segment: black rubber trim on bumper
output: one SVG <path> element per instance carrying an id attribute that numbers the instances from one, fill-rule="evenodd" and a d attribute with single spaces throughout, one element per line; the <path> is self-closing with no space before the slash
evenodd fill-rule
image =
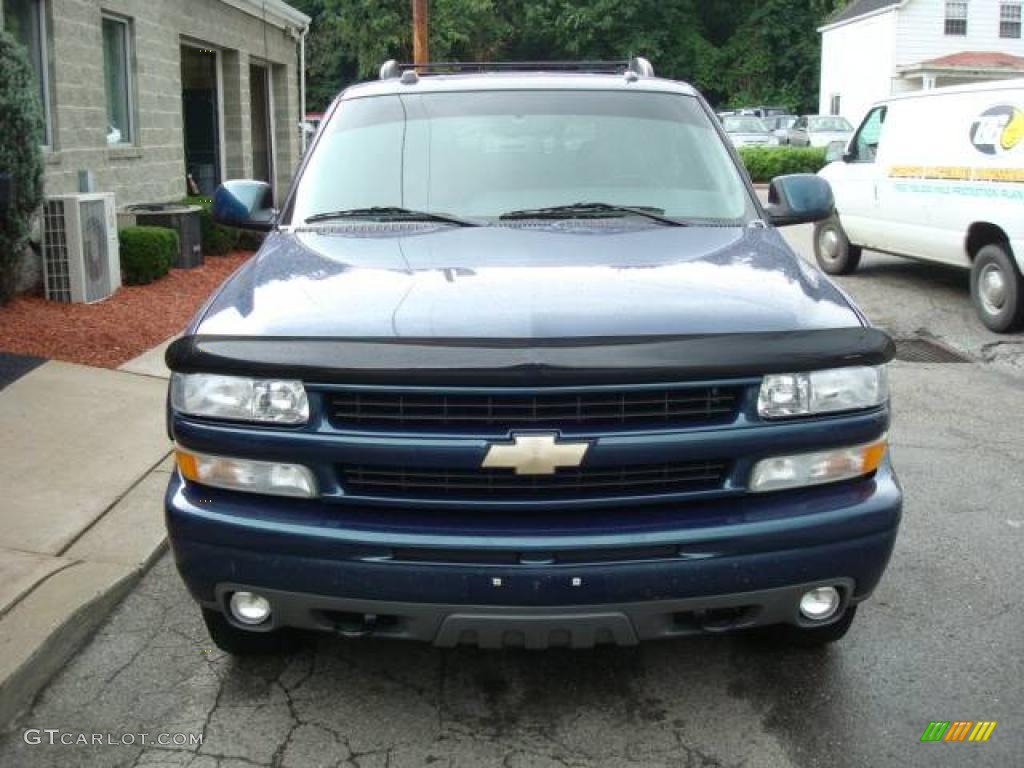
<path id="1" fill-rule="evenodd" d="M 307 382 L 417 386 L 558 385 L 596 385 L 608 383 L 646 383 L 738 377 L 856 365 L 878 365 L 892 360 L 896 347 L 889 336 L 876 328 L 859 327 L 803 331 L 675 336 L 556 339 L 377 339 L 209 336 L 199 335 L 182 337 L 170 346 L 164 359 L 172 371 L 299 378 Z"/>
<path id="2" fill-rule="evenodd" d="M 423 641 L 442 648 L 469 645 L 484 648 L 519 647 L 538 649 L 553 647 L 588 648 L 599 644 L 636 645 L 639 641 L 717 633 L 768 625 L 824 626 L 839 619 L 850 605 L 855 585 L 850 578 L 839 578 L 746 593 L 608 605 L 525 607 L 450 605 L 360 600 L 280 591 L 235 584 L 218 584 L 216 602 L 208 606 L 224 612 L 233 625 L 252 631 L 266 631 L 286 627 L 334 632 L 347 637 L 367 636 Z M 798 610 L 799 599 L 808 589 L 830 585 L 839 588 L 843 597 L 840 609 L 831 619 L 813 624 L 802 619 Z M 235 623 L 226 608 L 232 592 L 251 591 L 261 595 L 271 602 L 272 616 L 268 623 L 255 627 Z"/>

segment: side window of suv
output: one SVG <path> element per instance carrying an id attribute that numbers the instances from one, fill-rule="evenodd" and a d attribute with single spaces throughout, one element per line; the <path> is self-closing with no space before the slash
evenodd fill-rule
<path id="1" fill-rule="evenodd" d="M 859 129 L 851 150 L 850 161 L 861 163 L 873 163 L 875 160 L 887 112 L 887 108 L 883 106 L 874 109 L 866 116 Z"/>

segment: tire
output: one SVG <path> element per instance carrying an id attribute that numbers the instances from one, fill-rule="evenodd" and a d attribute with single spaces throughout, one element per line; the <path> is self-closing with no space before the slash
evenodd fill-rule
<path id="1" fill-rule="evenodd" d="M 806 628 L 793 625 L 781 625 L 767 628 L 768 632 L 767 637 L 772 644 L 782 646 L 800 648 L 815 648 L 827 645 L 841 640 L 848 632 L 856 614 L 857 606 L 851 604 L 839 620 L 833 623 L 819 627 Z"/>
<path id="2" fill-rule="evenodd" d="M 207 608 L 202 608 L 202 615 L 212 641 L 221 650 L 233 656 L 254 656 L 286 654 L 297 647 L 296 636 L 290 630 L 250 631 L 241 629 L 231 624 L 220 612 Z"/>
<path id="3" fill-rule="evenodd" d="M 862 247 L 850 244 L 837 216 L 832 216 L 827 220 L 817 223 L 814 230 L 814 251 L 817 264 L 825 272 L 832 275 L 844 275 L 853 273 L 859 266 L 862 255 Z"/>
<path id="4" fill-rule="evenodd" d="M 1013 332 L 1024 327 L 1024 281 L 1006 244 L 991 244 L 983 247 L 978 251 L 974 259 L 971 272 L 971 296 L 977 314 L 986 327 L 997 333 Z"/>

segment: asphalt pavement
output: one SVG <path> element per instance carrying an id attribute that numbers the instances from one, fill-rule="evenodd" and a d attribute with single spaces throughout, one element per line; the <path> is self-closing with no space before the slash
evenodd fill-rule
<path id="1" fill-rule="evenodd" d="M 813 652 L 773 648 L 747 638 L 696 639 L 579 652 L 440 650 L 413 644 L 319 638 L 290 655 L 262 660 L 235 660 L 215 650 L 168 557 L 162 559 L 40 697 L 34 708 L 0 739 L 0 766 L 68 766 L 423 766 L 766 766 L 1016 766 L 1024 763 L 1024 611 L 1017 589 L 1024 579 L 1024 472 L 1020 471 L 1024 434 L 1024 369 L 1016 352 L 1024 337 L 991 338 L 972 317 L 964 280 L 924 265 L 893 263 L 887 257 L 868 256 L 863 274 L 840 281 L 877 322 L 902 337 L 919 333 L 939 339 L 979 362 L 955 364 L 895 363 L 892 374 L 896 417 L 892 432 L 894 461 L 906 491 L 905 517 L 890 569 L 841 644 Z M 931 720 L 997 721 L 987 743 L 921 743 L 921 734 Z M 162 733 L 200 735 L 203 745 L 141 745 L 140 733 L 152 742 Z M 98 736 L 109 744 L 59 744 Z M 43 729 L 60 729 L 51 746 Z"/>

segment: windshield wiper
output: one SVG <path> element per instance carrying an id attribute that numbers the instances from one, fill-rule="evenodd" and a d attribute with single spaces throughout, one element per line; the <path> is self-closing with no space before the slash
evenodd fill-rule
<path id="1" fill-rule="evenodd" d="M 306 224 L 324 221 L 348 219 L 372 219 L 380 221 L 429 221 L 449 224 L 462 227 L 476 227 L 481 225 L 476 222 L 444 214 L 413 210 L 401 207 L 382 206 L 378 207 L 356 208 L 315 214 L 305 219 Z"/>
<path id="2" fill-rule="evenodd" d="M 526 209 L 508 212 L 499 216 L 500 220 L 535 219 L 558 219 L 613 214 L 639 216 L 669 226 L 686 226 L 685 223 L 665 216 L 663 209 L 645 206 L 627 206 L 596 202 L 583 202 L 572 204 L 533 209 Z"/>

